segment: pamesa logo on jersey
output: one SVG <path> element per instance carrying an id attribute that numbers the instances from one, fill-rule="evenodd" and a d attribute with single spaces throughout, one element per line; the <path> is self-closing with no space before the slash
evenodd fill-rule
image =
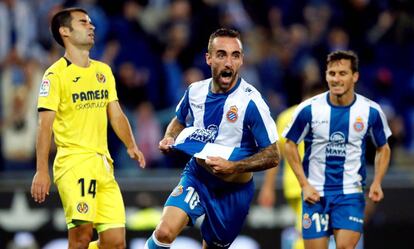
<path id="1" fill-rule="evenodd" d="M 329 139 L 330 140 L 326 148 L 326 156 L 345 157 L 346 155 L 346 143 L 345 135 L 341 132 L 337 131 L 332 134 L 331 135 Z"/>
<path id="2" fill-rule="evenodd" d="M 215 140 L 217 136 L 218 130 L 218 126 L 213 124 L 210 125 L 206 128 L 208 129 L 200 128 L 195 130 L 189 137 L 190 140 L 194 140 L 199 141 L 205 143 L 209 142 L 213 143 Z"/>

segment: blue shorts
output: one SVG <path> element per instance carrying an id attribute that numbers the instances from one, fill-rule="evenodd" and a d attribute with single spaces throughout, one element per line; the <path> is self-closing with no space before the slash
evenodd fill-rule
<path id="1" fill-rule="evenodd" d="M 363 231 L 363 226 L 365 202 L 364 196 L 361 192 L 356 194 L 336 195 L 321 197 L 319 202 L 313 204 L 303 201 L 302 226 L 303 239 L 311 239 L 332 236 L 334 229 L 343 229 L 350 230 L 362 233 Z"/>
<path id="2" fill-rule="evenodd" d="M 198 165 L 193 158 L 187 165 L 176 188 L 172 191 L 164 206 L 174 206 L 179 208 L 186 212 L 190 219 L 190 225 L 194 224 L 197 218 L 205 214 L 201 228 L 202 236 L 210 248 L 228 248 L 241 231 L 244 222 L 249 210 L 250 204 L 254 195 L 254 185 L 253 180 L 243 184 L 225 182 L 206 171 L 203 167 Z"/>

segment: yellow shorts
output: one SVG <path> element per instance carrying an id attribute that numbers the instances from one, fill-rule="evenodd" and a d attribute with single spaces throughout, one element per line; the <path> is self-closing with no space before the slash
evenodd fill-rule
<path id="1" fill-rule="evenodd" d="M 61 176 L 56 182 L 56 184 L 63 206 L 67 223 L 69 228 L 73 227 L 72 221 L 81 221 L 92 222 L 95 226 L 99 224 L 118 224 L 123 227 L 125 223 L 125 210 L 121 192 L 113 174 L 113 165 L 107 161 L 105 156 L 97 154 L 82 154 L 72 156 L 67 162 L 75 165 Z"/>

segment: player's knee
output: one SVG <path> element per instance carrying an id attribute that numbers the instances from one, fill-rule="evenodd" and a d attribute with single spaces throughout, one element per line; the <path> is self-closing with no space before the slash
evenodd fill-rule
<path id="1" fill-rule="evenodd" d="M 126 241 L 123 239 L 119 238 L 114 240 L 102 242 L 100 244 L 100 248 L 123 249 L 127 248 L 126 247 Z"/>
<path id="2" fill-rule="evenodd" d="M 69 240 L 69 248 L 72 249 L 88 249 L 90 241 L 92 240 L 92 237 L 88 235 L 83 235 L 85 236 L 78 236 L 77 238 Z"/>
<path id="3" fill-rule="evenodd" d="M 339 249 L 354 249 L 356 245 L 357 244 L 353 245 L 352 244 L 345 242 L 340 242 L 338 243 L 337 241 L 336 246 L 336 248 Z"/>
<path id="4" fill-rule="evenodd" d="M 171 244 L 175 239 L 175 237 L 173 231 L 167 226 L 160 226 L 158 227 L 157 227 L 154 233 L 155 236 L 158 241 L 164 243 Z"/>

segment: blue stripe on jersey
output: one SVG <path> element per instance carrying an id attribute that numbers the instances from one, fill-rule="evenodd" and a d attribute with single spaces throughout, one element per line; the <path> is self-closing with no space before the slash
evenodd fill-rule
<path id="1" fill-rule="evenodd" d="M 222 118 L 224 110 L 224 105 L 227 99 L 228 95 L 226 94 L 215 94 L 210 91 L 208 92 L 204 106 L 205 107 L 204 112 L 203 120 L 205 128 L 211 130 L 216 130 L 216 135 L 219 133 L 218 129 L 222 120 Z M 213 142 L 215 141 L 210 141 Z"/>
<path id="2" fill-rule="evenodd" d="M 305 129 L 306 125 L 311 124 L 312 118 L 312 112 L 311 105 L 307 105 L 309 106 L 304 107 L 297 116 L 292 125 L 285 137 L 290 140 L 296 143 L 298 143 L 299 140 L 302 135 L 302 133 Z"/>
<path id="3" fill-rule="evenodd" d="M 191 110 L 189 103 L 189 89 L 187 89 L 179 106 L 176 111 L 176 116 L 180 123 L 185 125 L 186 124 L 186 120 L 188 113 L 189 110 Z"/>
<path id="4" fill-rule="evenodd" d="M 246 113 L 243 122 L 243 132 L 241 142 L 241 147 L 252 147 L 250 146 L 256 147 L 255 143 L 256 141 L 259 148 L 264 148 L 270 145 L 271 141 L 269 139 L 267 132 L 262 131 L 266 131 L 266 127 L 254 100 L 253 102 L 251 99 L 246 108 Z"/>
<path id="5" fill-rule="evenodd" d="M 330 121 L 329 142 L 326 147 L 326 158 L 325 181 L 324 188 L 325 194 L 328 190 L 330 192 L 343 193 L 343 183 L 344 165 L 346 157 L 346 145 L 348 141 L 349 129 L 349 125 L 350 109 L 347 107 L 344 108 L 331 106 Z"/>
<path id="6" fill-rule="evenodd" d="M 378 147 L 380 147 L 387 143 L 387 138 L 385 133 L 384 132 L 384 128 L 379 112 L 375 108 L 371 107 L 370 106 L 369 112 L 369 116 L 368 125 L 370 130 L 369 132 L 372 137 L 373 143 Z"/>

